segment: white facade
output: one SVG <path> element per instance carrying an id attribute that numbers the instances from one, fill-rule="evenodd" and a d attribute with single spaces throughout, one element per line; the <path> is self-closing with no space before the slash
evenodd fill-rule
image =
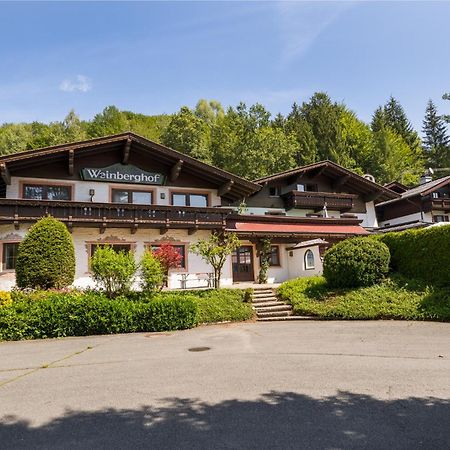
<path id="1" fill-rule="evenodd" d="M 284 208 L 274 208 L 252 207 L 247 207 L 245 210 L 245 214 L 254 215 L 260 215 L 273 214 L 284 215 L 292 217 L 307 217 L 318 213 L 311 209 L 299 209 L 293 208 L 289 210 L 285 210 Z M 376 214 L 374 202 L 373 201 L 365 203 L 366 213 L 354 213 L 361 222 L 361 226 L 368 229 L 375 229 L 379 226 Z M 341 211 L 328 210 L 326 215 L 330 218 L 341 218 Z"/>
<path id="2" fill-rule="evenodd" d="M 34 184 L 38 185 L 47 184 L 55 184 L 72 187 L 72 200 L 82 202 L 91 202 L 91 197 L 89 192 L 92 188 L 95 192 L 92 202 L 107 203 L 111 203 L 111 189 L 123 189 L 152 192 L 153 196 L 153 204 L 158 205 L 170 205 L 171 192 L 186 192 L 202 194 L 207 194 L 209 198 L 209 206 L 214 207 L 221 206 L 221 199 L 217 194 L 217 189 L 201 189 L 195 188 L 175 187 L 151 185 L 142 185 L 119 183 L 110 183 L 90 181 L 71 181 L 55 179 L 49 180 L 43 180 L 42 178 L 20 177 L 11 176 L 11 184 L 7 186 L 6 198 L 17 199 L 22 198 L 22 188 L 23 184 Z"/>
<path id="3" fill-rule="evenodd" d="M 158 229 L 141 229 L 132 235 L 128 229 L 120 228 L 108 228 L 102 235 L 97 228 L 78 228 L 73 229 L 72 236 L 75 248 L 76 270 L 74 286 L 83 288 L 94 287 L 89 268 L 89 259 L 92 245 L 101 244 L 129 244 L 137 262 L 140 260 L 146 248 L 153 244 L 171 243 L 173 245 L 184 245 L 186 254 L 186 268 L 172 269 L 169 275 L 169 288 L 181 288 L 181 274 L 189 274 L 186 288 L 207 287 L 207 274 L 213 272 L 213 268 L 199 256 L 189 252 L 189 245 L 200 239 L 206 239 L 211 233 L 206 230 L 200 230 L 190 236 L 187 230 L 172 230 L 161 236 Z M 19 230 L 15 230 L 9 225 L 2 225 L 0 229 L 0 242 L 20 242 L 27 233 L 29 226 L 21 225 Z M 10 289 L 15 283 L 14 271 L 1 271 L 0 276 L 0 290 Z M 228 259 L 223 267 L 221 285 L 226 286 L 232 284 L 232 275 L 231 258 Z"/>

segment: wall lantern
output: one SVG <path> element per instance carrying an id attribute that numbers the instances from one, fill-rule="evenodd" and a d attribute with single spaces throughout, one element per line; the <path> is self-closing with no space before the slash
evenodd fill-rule
<path id="1" fill-rule="evenodd" d="M 89 191 L 90 201 L 93 202 L 93 198 L 95 194 L 95 189 L 89 189 Z"/>

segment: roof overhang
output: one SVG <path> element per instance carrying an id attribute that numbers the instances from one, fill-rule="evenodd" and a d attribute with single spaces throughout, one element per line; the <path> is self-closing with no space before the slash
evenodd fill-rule
<path id="1" fill-rule="evenodd" d="M 262 185 L 276 181 L 299 176 L 303 174 L 309 174 L 313 177 L 321 175 L 328 177 L 334 180 L 335 188 L 341 188 L 344 186 L 357 193 L 364 196 L 365 201 L 370 201 L 379 202 L 399 198 L 399 194 L 379 184 L 357 174 L 331 161 L 327 160 L 289 170 L 265 177 L 254 180 L 254 182 Z"/>
<path id="2" fill-rule="evenodd" d="M 10 176 L 17 169 L 32 167 L 36 164 L 48 163 L 63 160 L 67 161 L 68 171 L 73 173 L 74 161 L 79 155 L 85 155 L 91 152 L 99 153 L 114 150 L 120 150 L 122 157 L 122 163 L 127 164 L 131 152 L 147 153 L 157 157 L 164 164 L 168 167 L 169 178 L 173 181 L 178 177 L 181 171 L 186 171 L 217 186 L 219 195 L 231 201 L 235 201 L 248 196 L 260 190 L 261 186 L 218 168 L 195 159 L 189 156 L 130 132 L 83 141 L 21 152 L 0 157 L 0 176 L 4 184 L 10 184 Z"/>

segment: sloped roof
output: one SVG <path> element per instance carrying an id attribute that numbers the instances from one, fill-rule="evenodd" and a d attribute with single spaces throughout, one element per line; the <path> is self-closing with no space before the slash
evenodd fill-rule
<path id="1" fill-rule="evenodd" d="M 399 198 L 383 202 L 376 206 L 382 206 L 396 202 L 405 199 L 417 196 L 423 197 L 444 186 L 450 183 L 450 175 L 449 175 L 417 186 L 402 193 L 401 193 Z"/>
<path id="2" fill-rule="evenodd" d="M 408 187 L 397 181 L 392 181 L 392 182 L 384 184 L 384 188 L 385 187 L 398 193 L 404 192 L 408 190 Z"/>
<path id="3" fill-rule="evenodd" d="M 254 180 L 254 182 L 262 185 L 266 183 L 291 177 L 307 172 L 317 171 L 332 178 L 346 177 L 348 180 L 345 184 L 359 192 L 366 194 L 379 192 L 379 201 L 385 201 L 399 197 L 399 194 L 379 184 L 357 174 L 329 160 L 322 161 L 281 172 Z"/>
<path id="4" fill-rule="evenodd" d="M 18 167 L 32 166 L 38 160 L 42 162 L 42 158 L 54 159 L 64 157 L 71 151 L 76 158 L 77 154 L 85 154 L 90 151 L 94 152 L 100 148 L 104 149 L 115 148 L 128 145 L 132 153 L 134 147 L 144 151 L 148 151 L 164 160 L 169 165 L 182 161 L 182 170 L 186 170 L 202 179 L 206 179 L 219 186 L 229 183 L 229 186 L 223 196 L 231 200 L 235 200 L 249 195 L 261 189 L 260 185 L 244 179 L 231 173 L 200 161 L 194 158 L 131 132 L 127 132 L 118 134 L 71 143 L 58 145 L 0 156 L 0 165 L 3 170 Z"/>

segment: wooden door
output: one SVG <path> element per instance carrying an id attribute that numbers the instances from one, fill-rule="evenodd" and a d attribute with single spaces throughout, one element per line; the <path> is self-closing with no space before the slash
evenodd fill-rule
<path id="1" fill-rule="evenodd" d="M 242 246 L 235 250 L 232 255 L 232 259 L 233 281 L 236 282 L 250 281 L 254 281 L 253 254 L 253 246 Z"/>

